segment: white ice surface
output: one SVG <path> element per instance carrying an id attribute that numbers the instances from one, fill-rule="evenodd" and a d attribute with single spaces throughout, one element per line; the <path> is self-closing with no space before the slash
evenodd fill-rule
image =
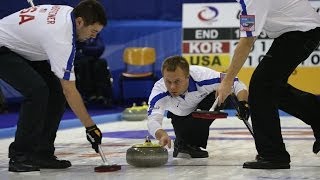
<path id="1" fill-rule="evenodd" d="M 73 179 L 82 180 L 102 180 L 106 179 L 133 180 L 156 180 L 160 179 L 181 180 L 188 179 L 192 180 L 199 179 L 218 180 L 233 179 L 242 180 L 260 179 L 264 180 L 269 179 L 308 179 L 320 179 L 320 162 L 319 155 L 312 154 L 312 147 L 314 140 L 311 130 L 309 126 L 294 118 L 290 117 L 282 117 L 281 120 L 283 136 L 288 151 L 291 155 L 291 169 L 285 170 L 261 170 L 243 169 L 242 164 L 246 161 L 254 159 L 256 152 L 253 139 L 243 123 L 234 117 L 228 117 L 228 119 L 221 119 L 214 121 L 211 127 L 210 136 L 207 149 L 210 157 L 203 159 L 194 159 L 172 158 L 173 148 L 169 149 L 169 159 L 167 164 L 163 166 L 154 168 L 139 168 L 131 166 L 126 163 L 126 150 L 135 144 L 139 144 L 144 142 L 143 138 L 134 139 L 110 137 L 104 137 L 102 146 L 108 160 L 122 166 L 121 170 L 116 172 L 100 173 L 94 172 L 94 167 L 101 165 L 102 161 L 99 155 L 94 152 L 86 139 L 83 127 L 67 129 L 58 131 L 56 142 L 56 154 L 59 159 L 66 159 L 71 161 L 73 166 L 70 168 L 62 170 L 41 170 L 40 172 L 22 173 L 14 173 L 8 172 L 8 147 L 13 138 L 0 139 L 0 180 L 35 180 L 39 179 L 62 180 Z M 103 132 L 124 132 L 134 130 L 146 130 L 146 121 L 118 121 L 98 125 Z M 165 119 L 163 124 L 166 129 L 172 130 L 172 126 L 169 119 Z M 170 136 L 174 136 L 173 131 L 169 131 Z"/>

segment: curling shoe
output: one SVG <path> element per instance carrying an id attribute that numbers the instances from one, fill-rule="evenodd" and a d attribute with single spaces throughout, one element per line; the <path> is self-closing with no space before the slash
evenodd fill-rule
<path id="1" fill-rule="evenodd" d="M 257 155 L 255 161 L 250 161 L 246 162 L 243 164 L 243 168 L 252 169 L 290 169 L 290 163 L 288 162 L 280 162 L 267 160 L 262 157 L 263 156 Z"/>
<path id="2" fill-rule="evenodd" d="M 48 157 L 44 157 L 46 158 L 40 157 L 42 158 L 36 158 L 33 160 L 35 165 L 39 166 L 41 170 L 42 169 L 64 169 L 68 168 L 72 166 L 71 162 L 67 160 L 58 160 L 56 156 L 52 156 Z"/>
<path id="3" fill-rule="evenodd" d="M 185 154 L 187 154 L 191 156 L 191 158 L 205 158 L 209 157 L 208 152 L 200 149 L 200 147 L 190 145 L 186 144 L 182 144 L 178 145 L 175 144 L 174 146 L 173 157 L 177 158 L 180 153 Z"/>
<path id="4" fill-rule="evenodd" d="M 13 172 L 27 172 L 36 171 L 40 171 L 40 170 L 39 166 L 33 164 L 33 162 L 29 159 L 25 158 L 27 157 L 23 157 L 19 156 L 21 157 L 14 157 L 10 158 L 8 171 Z"/>

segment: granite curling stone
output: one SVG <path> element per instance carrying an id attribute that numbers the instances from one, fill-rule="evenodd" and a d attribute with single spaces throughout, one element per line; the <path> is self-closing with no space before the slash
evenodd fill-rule
<path id="1" fill-rule="evenodd" d="M 145 104 L 141 106 L 136 106 L 134 103 L 133 106 L 129 108 L 127 108 L 123 111 L 122 115 L 122 119 L 128 121 L 141 121 L 146 119 L 147 117 L 147 112 L 148 106 Z"/>
<path id="2" fill-rule="evenodd" d="M 128 149 L 126 153 L 126 159 L 127 163 L 133 166 L 140 167 L 154 167 L 161 166 L 167 163 L 168 159 L 168 152 L 166 148 L 162 147 L 158 144 L 153 144 L 150 140 L 148 136 L 144 144 L 137 144 Z"/>

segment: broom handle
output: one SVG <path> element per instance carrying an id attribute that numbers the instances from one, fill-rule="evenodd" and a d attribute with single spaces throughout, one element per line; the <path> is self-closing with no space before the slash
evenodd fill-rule
<path id="1" fill-rule="evenodd" d="M 33 0 L 27 0 L 28 2 L 31 6 L 31 7 L 35 7 L 34 2 L 33 4 Z"/>
<path id="2" fill-rule="evenodd" d="M 231 94 L 230 96 L 230 100 L 232 104 L 238 113 L 240 112 L 239 106 L 238 105 L 238 101 L 236 97 L 234 97 L 236 96 Z M 254 137 L 254 134 L 253 129 L 251 125 L 248 120 L 242 120 L 253 137 Z"/>
<path id="3" fill-rule="evenodd" d="M 109 163 L 106 158 L 101 147 L 101 145 L 98 145 L 99 153 L 101 157 L 104 164 L 109 165 Z"/>
<path id="4" fill-rule="evenodd" d="M 210 111 L 214 111 L 218 103 L 219 97 L 219 95 L 214 102 L 212 106 L 209 110 Z"/>

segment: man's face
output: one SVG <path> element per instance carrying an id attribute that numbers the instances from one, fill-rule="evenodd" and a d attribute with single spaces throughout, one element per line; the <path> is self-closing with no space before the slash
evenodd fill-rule
<path id="1" fill-rule="evenodd" d="M 178 67 L 174 72 L 169 71 L 165 70 L 163 72 L 163 80 L 164 78 L 165 85 L 170 94 L 175 97 L 180 95 L 187 91 L 189 83 L 189 78 L 186 74 L 186 73 L 182 71 L 182 69 Z"/>
<path id="2" fill-rule="evenodd" d="M 77 40 L 81 42 L 82 42 L 88 39 L 92 38 L 96 38 L 97 34 L 102 30 L 103 26 L 101 24 L 97 23 L 95 23 L 91 25 L 85 26 L 84 23 L 83 19 L 80 17 L 79 16 L 76 20 L 77 39 Z"/>

